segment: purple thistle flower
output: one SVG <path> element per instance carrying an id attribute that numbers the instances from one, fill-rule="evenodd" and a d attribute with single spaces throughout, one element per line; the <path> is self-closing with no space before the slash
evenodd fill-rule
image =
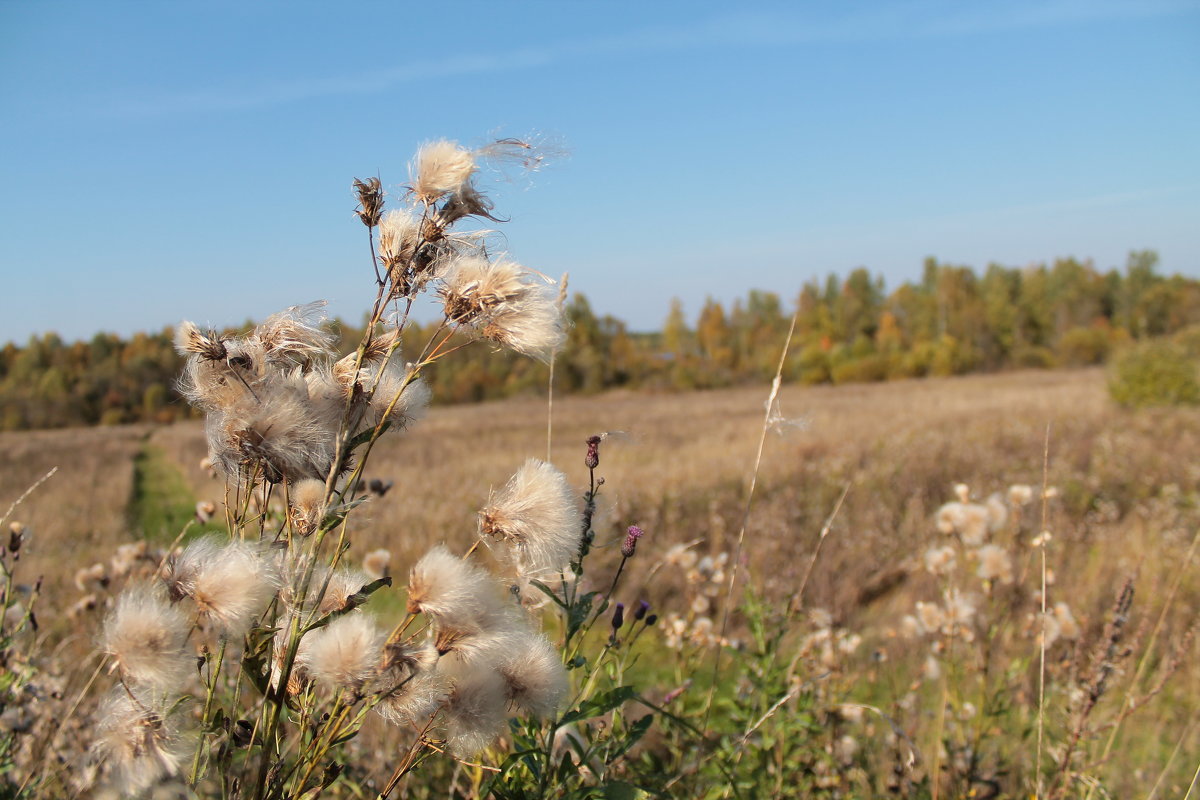
<path id="1" fill-rule="evenodd" d="M 634 555 L 637 542 L 644 534 L 644 531 L 639 527 L 635 525 L 631 525 L 628 529 L 626 537 L 621 548 L 621 553 L 624 558 L 629 558 Z"/>
<path id="2" fill-rule="evenodd" d="M 640 601 L 637 609 L 634 613 L 634 619 L 639 621 L 645 618 L 650 606 L 648 602 L 644 600 Z"/>
<path id="3" fill-rule="evenodd" d="M 586 443 L 588 447 L 584 462 L 586 467 L 590 469 L 595 469 L 599 463 L 599 454 L 598 450 L 602 437 L 598 435 L 589 436 Z"/>

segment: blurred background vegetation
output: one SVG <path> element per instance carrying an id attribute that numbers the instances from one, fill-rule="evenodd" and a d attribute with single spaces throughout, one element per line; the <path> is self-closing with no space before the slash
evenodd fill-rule
<path id="1" fill-rule="evenodd" d="M 569 341 L 555 366 L 557 389 L 572 394 L 624 387 L 665 391 L 738 386 L 771 378 L 793 311 L 799 309 L 797 330 L 784 378 L 808 384 L 864 382 L 1020 368 L 1096 365 L 1128 350 L 1129 356 L 1114 363 L 1113 397 L 1123 404 L 1138 405 L 1169 399 L 1190 403 L 1200 398 L 1193 360 L 1200 352 L 1200 280 L 1159 274 L 1156 252 L 1131 252 L 1124 270 L 1099 271 L 1091 262 L 1062 257 L 1049 265 L 1013 268 L 992 264 L 984 272 L 927 259 L 921 279 L 886 293 L 883 280 L 864 269 L 805 284 L 790 306 L 776 293 L 755 290 L 728 308 L 711 298 L 692 319 L 678 301 L 673 302 L 659 332 L 632 332 L 617 316 L 596 314 L 585 296 L 577 293 L 568 303 Z M 170 421 L 192 414 L 173 387 L 183 363 L 173 349 L 171 329 L 124 338 L 100 332 L 89 341 L 68 343 L 53 333 L 32 337 L 23 347 L 9 342 L 0 352 L 0 430 Z M 481 345 L 467 349 L 429 375 L 437 402 L 459 403 L 532 393 L 546 384 L 547 366 Z M 429 338 L 431 327 L 411 324 L 406 335 L 409 353 Z M 1156 349 L 1129 350 L 1134 343 L 1171 339 Z M 359 331 L 339 321 L 344 341 L 358 341 Z"/>

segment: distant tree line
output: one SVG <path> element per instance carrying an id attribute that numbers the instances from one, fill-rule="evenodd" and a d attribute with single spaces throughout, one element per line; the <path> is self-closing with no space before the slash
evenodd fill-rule
<path id="1" fill-rule="evenodd" d="M 1090 365 L 1105 362 L 1114 349 L 1131 340 L 1174 335 L 1199 340 L 1200 312 L 1200 280 L 1158 274 L 1158 256 L 1150 250 L 1131 253 L 1124 270 L 1098 271 L 1090 262 L 1067 258 L 1047 264 L 1016 269 L 993 264 L 981 273 L 927 258 L 920 281 L 905 283 L 888 294 L 882 279 L 863 269 L 805 284 L 790 307 L 775 293 L 754 290 L 728 308 L 710 298 L 691 321 L 679 300 L 674 300 L 660 332 L 634 333 L 617 317 L 596 314 L 584 295 L 574 295 L 565 310 L 570 323 L 567 345 L 555 362 L 555 385 L 561 393 L 593 392 L 616 387 L 675 390 L 729 386 L 764 380 L 773 376 L 793 312 L 798 309 L 796 330 L 784 379 L 808 383 L 843 383 L 1016 368 Z M 147 421 L 167 422 L 190 415 L 174 388 L 181 366 L 169 330 L 126 338 L 100 333 L 87 342 L 66 343 L 54 333 L 31 338 L 24 347 L 9 343 L 0 352 L 0 428 L 7 430 Z M 439 363 L 428 376 L 437 402 L 469 402 L 542 390 L 548 378 L 547 365 L 507 353 L 492 353 L 480 342 Z M 405 352 L 416 352 L 435 330 L 433 325 L 411 325 L 406 331 Z M 343 324 L 345 341 L 357 341 L 357 332 Z"/>

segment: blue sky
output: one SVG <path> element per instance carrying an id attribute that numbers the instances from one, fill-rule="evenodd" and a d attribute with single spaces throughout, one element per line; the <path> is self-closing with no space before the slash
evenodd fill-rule
<path id="1" fill-rule="evenodd" d="M 0 245 L 0 342 L 53 328 L 67 338 L 159 328 L 185 318 L 221 325 L 264 316 L 287 305 L 327 297 L 333 313 L 356 318 L 373 294 L 362 226 L 352 216 L 351 177 L 376 174 L 398 189 L 416 144 L 440 136 L 475 145 L 495 136 L 545 135 L 570 153 L 528 181 L 500 185 L 497 204 L 511 256 L 550 275 L 570 271 L 572 289 L 641 330 L 658 326 L 674 295 L 694 314 L 707 295 L 728 301 L 758 287 L 792 297 L 806 279 L 865 265 L 895 284 L 918 276 L 925 255 L 981 268 L 991 261 L 1014 266 L 1071 255 L 1119 267 L 1130 249 L 1157 248 L 1165 271 L 1200 276 L 1200 4 L 1147 2 L 673 3 L 65 3 L 0 1 L 0 212 L 4 221 Z"/>

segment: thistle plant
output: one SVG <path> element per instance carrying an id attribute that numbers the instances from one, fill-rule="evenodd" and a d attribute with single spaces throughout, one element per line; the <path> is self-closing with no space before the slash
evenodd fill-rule
<path id="1" fill-rule="evenodd" d="M 187 361 L 180 389 L 204 413 L 210 464 L 225 476 L 227 535 L 207 535 L 170 550 L 151 574 L 129 579 L 103 624 L 98 646 L 111 681 L 91 750 L 92 768 L 80 785 L 129 797 L 172 785 L 204 796 L 311 799 L 328 792 L 389 797 L 420 767 L 438 758 L 472 770 L 489 769 L 498 788 L 519 778 L 511 766 L 490 767 L 472 760 L 501 740 L 540 741 L 548 765 L 565 725 L 616 710 L 631 694 L 626 690 L 588 706 L 598 680 L 594 668 L 572 688 L 566 665 L 582 667 L 579 643 L 607 606 L 579 587 L 590 542 L 596 480 L 581 499 L 563 471 L 532 458 L 481 509 L 476 544 L 461 554 L 439 544 L 407 568 L 406 616 L 386 627 L 364 606 L 374 593 L 392 588 L 390 552 L 370 552 L 361 571 L 349 565 L 348 521 L 362 503 L 363 471 L 380 436 L 399 434 L 419 420 L 430 398 L 423 373 L 458 349 L 483 340 L 547 362 L 564 339 L 557 283 L 489 250 L 489 230 L 461 230 L 466 223 L 494 220 L 491 201 L 476 183 L 481 164 L 510 163 L 536 168 L 541 158 L 528 142 L 504 140 L 473 150 L 442 140 L 421 147 L 395 209 L 378 178 L 354 181 L 358 217 L 367 230 L 376 295 L 361 339 L 350 353 L 340 356 L 320 302 L 288 308 L 242 335 L 226 335 L 186 322 L 179 326 L 175 344 Z M 346 756 L 372 717 L 389 724 L 390 756 L 383 774 Z M 441 321 L 410 361 L 400 355 L 414 303 L 423 294 L 441 305 Z M 542 630 L 542 607 L 563 612 L 562 639 L 554 644 Z M 556 791 L 544 772 L 535 780 L 544 796 Z M 559 716 L 568 700 L 577 712 Z"/>

